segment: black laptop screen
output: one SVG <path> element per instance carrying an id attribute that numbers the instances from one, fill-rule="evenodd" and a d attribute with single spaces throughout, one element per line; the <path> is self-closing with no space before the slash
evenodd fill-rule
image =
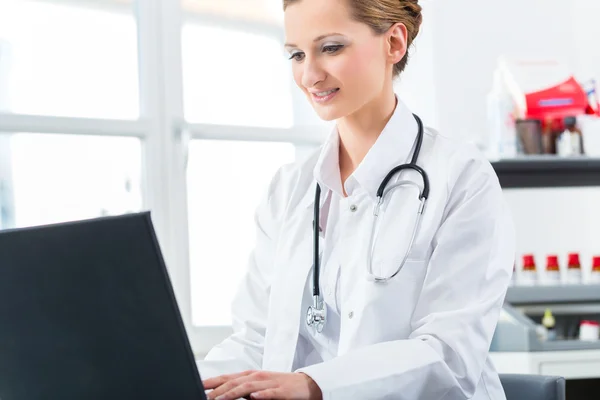
<path id="1" fill-rule="evenodd" d="M 148 212 L 123 216 L 0 232 L 0 400 L 7 400 L 103 400 L 160 399 L 199 400 L 205 397 Z"/>

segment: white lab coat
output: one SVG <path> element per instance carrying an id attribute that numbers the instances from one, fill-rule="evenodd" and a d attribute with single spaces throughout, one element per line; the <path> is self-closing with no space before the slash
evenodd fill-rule
<path id="1" fill-rule="evenodd" d="M 504 392 L 487 354 L 512 271 L 515 252 L 514 228 L 496 176 L 489 162 L 471 145 L 448 138 L 427 128 L 418 163 L 428 173 L 431 189 L 418 237 L 401 272 L 386 285 L 366 280 L 366 255 L 371 231 L 373 199 L 367 195 L 346 201 L 357 204 L 356 223 L 346 240 L 342 260 L 344 267 L 341 283 L 341 325 L 336 359 L 299 369 L 313 378 L 322 390 L 324 399 L 482 399 L 505 400 Z M 275 176 L 256 214 L 257 242 L 247 270 L 233 305 L 234 334 L 212 350 L 199 365 L 202 378 L 252 369 L 291 372 L 296 354 L 300 324 L 304 323 L 306 310 L 301 307 L 307 281 L 312 275 L 312 226 L 315 180 L 313 172 L 319 156 L 318 152 L 304 161 L 282 167 Z M 373 271 L 378 274 L 392 274 L 403 257 L 415 209 L 416 191 L 401 189 L 387 197 L 373 260 Z M 372 186 L 376 188 L 388 171 L 396 165 L 409 161 L 418 128 L 409 110 L 400 101 L 386 128 L 388 143 L 379 143 L 379 165 L 372 173 Z M 398 178 L 422 182 L 416 173 L 407 170 Z"/>

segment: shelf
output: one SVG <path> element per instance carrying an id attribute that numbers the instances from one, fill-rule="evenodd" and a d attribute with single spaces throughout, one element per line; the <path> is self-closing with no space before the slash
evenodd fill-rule
<path id="1" fill-rule="evenodd" d="M 529 304 L 550 304 L 585 303 L 600 302 L 600 285 L 563 285 L 561 286 L 517 286 L 509 288 L 506 297 L 506 302 L 514 306 Z"/>
<path id="2" fill-rule="evenodd" d="M 600 158 L 582 157 L 559 158 L 555 156 L 528 156 L 508 159 L 491 162 L 503 188 L 537 188 L 560 187 L 579 187 L 600 186 Z"/>

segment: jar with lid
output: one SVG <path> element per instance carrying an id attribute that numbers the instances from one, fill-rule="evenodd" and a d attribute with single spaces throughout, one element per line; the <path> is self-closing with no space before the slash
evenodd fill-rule
<path id="1" fill-rule="evenodd" d="M 567 284 L 582 284 L 582 272 L 581 265 L 578 253 L 570 253 L 568 258 L 567 279 Z"/>
<path id="2" fill-rule="evenodd" d="M 592 269 L 590 277 L 590 283 L 596 284 L 600 284 L 600 256 L 594 256 L 592 262 Z"/>
<path id="3" fill-rule="evenodd" d="M 533 286 L 537 284 L 537 270 L 535 262 L 534 255 L 532 254 L 524 254 L 523 257 L 523 268 L 520 275 L 519 280 L 519 285 L 526 286 Z"/>
<path id="4" fill-rule="evenodd" d="M 560 285 L 561 281 L 560 268 L 559 269 L 558 256 L 556 255 L 548 255 L 547 260 L 545 274 L 543 282 L 545 286 L 546 285 L 553 286 Z"/>

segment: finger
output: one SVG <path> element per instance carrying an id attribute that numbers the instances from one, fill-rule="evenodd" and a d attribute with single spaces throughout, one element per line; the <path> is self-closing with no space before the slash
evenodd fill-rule
<path id="1" fill-rule="evenodd" d="M 233 374 L 223 375 L 211 378 L 203 381 L 203 385 L 206 390 L 214 389 L 232 380 L 245 376 L 250 375 L 256 371 L 244 371 L 244 372 Z"/>
<path id="2" fill-rule="evenodd" d="M 269 388 L 251 394 L 251 399 L 261 399 L 259 400 L 268 399 L 278 399 L 285 398 L 285 396 L 283 392 L 280 388 Z"/>
<path id="3" fill-rule="evenodd" d="M 257 372 L 244 376 L 228 381 L 222 385 L 216 388 L 208 394 L 208 400 L 212 400 L 218 398 L 218 397 L 227 393 L 237 387 L 251 382 L 258 382 L 265 381 L 269 380 L 268 375 L 264 372 Z M 245 394 L 249 394 L 253 392 L 248 392 Z M 243 397 L 242 395 L 237 397 Z"/>
<path id="4" fill-rule="evenodd" d="M 233 400 L 249 396 L 251 397 L 252 393 L 261 392 L 270 388 L 276 388 L 278 384 L 276 381 L 249 381 L 235 387 L 225 393 L 221 395 L 216 398 L 218 400 Z"/>

